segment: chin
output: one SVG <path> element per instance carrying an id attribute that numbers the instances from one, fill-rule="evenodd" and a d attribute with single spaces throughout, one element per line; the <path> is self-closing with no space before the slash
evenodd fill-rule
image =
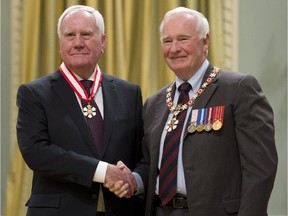
<path id="1" fill-rule="evenodd" d="M 90 63 L 86 61 L 76 60 L 75 60 L 70 64 L 74 66 L 72 67 L 81 67 L 89 65 Z"/>
<path id="2" fill-rule="evenodd" d="M 182 65 L 178 65 L 172 64 L 174 65 L 170 65 L 170 69 L 173 71 L 181 71 L 186 70 L 184 69 L 188 67 Z"/>

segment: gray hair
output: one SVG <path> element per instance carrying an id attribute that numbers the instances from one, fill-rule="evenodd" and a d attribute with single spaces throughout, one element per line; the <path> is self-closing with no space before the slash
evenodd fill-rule
<path id="1" fill-rule="evenodd" d="M 100 36 L 104 35 L 105 29 L 104 21 L 103 17 L 100 13 L 100 12 L 93 8 L 93 7 L 81 5 L 75 5 L 67 8 L 61 15 L 58 20 L 57 28 L 57 32 L 59 39 L 61 35 L 61 34 L 60 30 L 63 19 L 68 15 L 74 12 L 81 11 L 85 11 L 90 13 L 94 15 L 96 23 L 97 28 L 98 26 Z"/>
<path id="2" fill-rule="evenodd" d="M 195 10 L 184 7 L 177 7 L 169 11 L 165 14 L 160 26 L 159 31 L 160 29 L 160 39 L 162 39 L 161 37 L 165 20 L 172 16 L 173 15 L 177 14 L 186 13 L 191 15 L 194 17 L 195 17 L 197 25 L 197 32 L 199 33 L 199 37 L 204 39 L 209 32 L 209 23 L 205 16 L 201 13 Z"/>

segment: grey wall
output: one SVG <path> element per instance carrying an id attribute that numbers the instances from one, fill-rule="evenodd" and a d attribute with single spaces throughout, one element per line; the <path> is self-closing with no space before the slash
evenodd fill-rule
<path id="1" fill-rule="evenodd" d="M 273 108 L 275 115 L 276 142 L 279 159 L 278 171 L 274 188 L 269 205 L 269 215 L 287 215 L 287 0 L 239 0 L 239 70 L 244 73 L 251 74 L 255 76 L 261 84 L 262 88 Z"/>
<path id="2" fill-rule="evenodd" d="M 10 39 L 11 35 L 10 28 L 10 8 L 11 0 L 1 0 L 0 4 L 1 10 L 0 14 L 1 16 L 1 42 L 0 46 L 1 54 L 1 67 L 0 76 L 1 74 L 0 86 L 1 90 L 0 91 L 1 105 L 0 112 L 1 110 L 0 116 L 1 124 L 0 126 L 1 130 L 0 134 L 1 142 L 1 185 L 1 199 L 0 214 L 3 215 L 5 203 L 6 180 L 7 178 L 8 168 L 10 165 L 10 136 L 9 138 L 11 124 L 10 119 L 10 109 L 11 98 L 9 92 L 11 78 L 10 74 L 11 74 L 10 60 L 11 52 Z"/>

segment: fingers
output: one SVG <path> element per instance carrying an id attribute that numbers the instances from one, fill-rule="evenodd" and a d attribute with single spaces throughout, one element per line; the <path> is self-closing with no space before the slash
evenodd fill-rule
<path id="1" fill-rule="evenodd" d="M 117 167 L 123 170 L 125 169 L 126 173 L 126 179 L 129 184 L 130 189 L 132 192 L 136 190 L 137 189 L 137 185 L 135 179 L 130 170 L 121 160 L 117 162 Z"/>
<path id="2" fill-rule="evenodd" d="M 110 182 L 108 183 L 103 184 L 105 188 L 106 187 L 107 188 L 117 196 L 121 198 L 125 197 L 128 198 L 132 196 L 133 195 L 130 189 L 130 187 L 128 183 L 125 183 L 124 185 L 124 181 L 121 180 L 115 183 L 115 184 Z"/>
<path id="3" fill-rule="evenodd" d="M 133 190 L 132 192 L 128 183 L 123 184 L 123 182 L 120 182 L 120 181 L 116 183 L 112 190 L 110 189 L 111 192 L 115 192 L 113 193 L 120 198 L 126 197 L 124 198 L 130 198 L 133 194 Z"/>
<path id="4" fill-rule="evenodd" d="M 109 164 L 107 168 L 107 170 L 104 184 L 102 184 L 117 196 L 122 198 L 123 197 L 129 198 L 133 195 L 137 188 L 137 184 L 135 179 L 132 173 L 128 167 L 121 161 L 118 161 L 117 166 Z"/>
<path id="5" fill-rule="evenodd" d="M 103 183 L 103 186 L 109 189 L 113 187 L 114 185 L 114 183 L 112 182 L 105 182 L 107 183 Z"/>
<path id="6" fill-rule="evenodd" d="M 118 161 L 117 163 L 117 167 L 122 170 L 125 168 L 126 168 L 126 166 L 122 161 Z"/>
<path id="7" fill-rule="evenodd" d="M 117 167 L 122 170 L 125 169 L 130 172 L 132 171 L 130 170 L 121 160 L 117 162 Z"/>
<path id="8" fill-rule="evenodd" d="M 125 196 L 129 193 L 129 184 L 127 183 L 123 185 L 121 186 L 122 185 L 118 185 L 118 188 L 120 189 L 113 191 L 115 195 L 121 198 L 123 198 Z M 116 186 L 118 183 L 118 182 L 114 185 Z"/>
<path id="9" fill-rule="evenodd" d="M 124 182 L 125 181 L 121 180 L 115 183 L 113 182 L 108 182 L 103 184 L 103 186 L 107 188 L 112 192 L 121 190 L 125 190 L 126 187 L 128 187 L 130 186 L 126 183 L 125 185 Z"/>

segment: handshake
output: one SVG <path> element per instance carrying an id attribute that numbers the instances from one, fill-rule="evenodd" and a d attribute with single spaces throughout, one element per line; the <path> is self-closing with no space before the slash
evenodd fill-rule
<path id="1" fill-rule="evenodd" d="M 134 194 L 137 189 L 137 183 L 130 169 L 121 161 L 119 161 L 116 166 L 111 164 L 108 164 L 104 185 L 107 188 L 117 196 L 121 198 L 123 197 L 128 198 L 129 198 Z"/>

